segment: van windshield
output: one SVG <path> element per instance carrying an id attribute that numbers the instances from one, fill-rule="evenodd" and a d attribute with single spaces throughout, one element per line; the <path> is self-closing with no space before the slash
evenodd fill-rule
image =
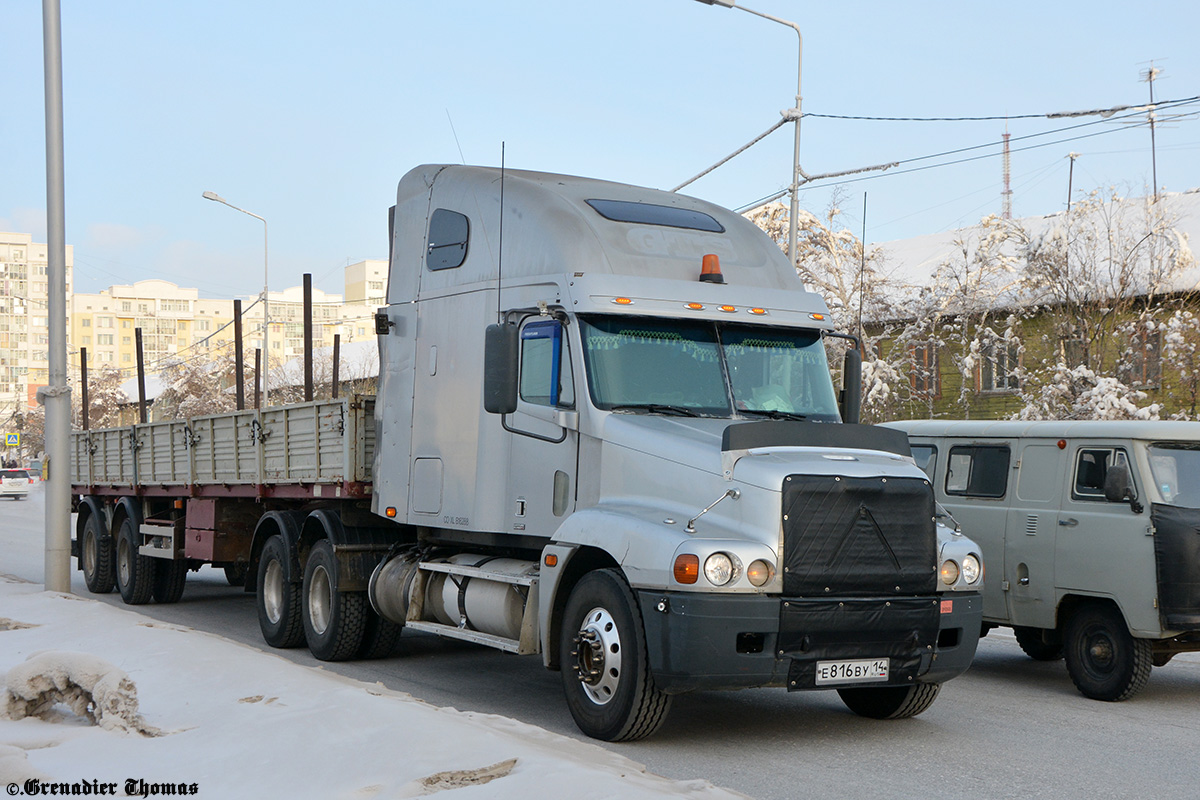
<path id="1" fill-rule="evenodd" d="M 823 344 L 816 331 L 694 320 L 596 316 L 580 320 L 586 372 L 592 401 L 598 408 L 621 411 L 721 417 L 742 416 L 748 417 L 836 421 L 840 419 Z"/>
<path id="2" fill-rule="evenodd" d="M 1153 479 L 1164 501 L 1171 505 L 1188 508 L 1200 508 L 1200 443 L 1178 442 L 1154 443 L 1148 447 L 1148 455 Z"/>

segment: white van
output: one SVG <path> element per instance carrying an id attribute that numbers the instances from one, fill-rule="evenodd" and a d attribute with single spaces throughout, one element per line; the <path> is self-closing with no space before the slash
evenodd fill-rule
<path id="1" fill-rule="evenodd" d="M 983 550 L 986 567 L 983 616 L 986 629 L 1010 625 L 1023 651 L 1039 661 L 1065 657 L 1068 673 L 1082 694 L 1100 700 L 1124 700 L 1144 686 L 1152 666 L 1164 666 L 1176 653 L 1200 650 L 1200 423 L 1164 421 L 1046 421 L 1042 422 L 925 420 L 887 423 L 908 433 L 913 455 L 935 485 L 936 497 Z"/>

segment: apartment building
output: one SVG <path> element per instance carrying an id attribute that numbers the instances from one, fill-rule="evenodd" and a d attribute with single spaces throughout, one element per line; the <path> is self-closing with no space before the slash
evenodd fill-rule
<path id="1" fill-rule="evenodd" d="M 35 243 L 31 234 L 0 232 L 0 414 L 34 406 L 36 389 L 49 383 L 48 348 L 48 246 L 44 243 Z M 73 249 L 69 244 L 66 248 L 66 285 L 69 298 L 72 287 Z M 68 347 L 73 341 L 68 330 Z"/>

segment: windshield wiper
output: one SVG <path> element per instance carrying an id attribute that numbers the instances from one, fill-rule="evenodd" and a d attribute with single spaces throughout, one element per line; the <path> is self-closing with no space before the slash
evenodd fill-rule
<path id="1" fill-rule="evenodd" d="M 639 404 L 625 404 L 612 406 L 610 410 L 617 411 L 645 411 L 649 413 L 655 413 L 691 417 L 697 417 L 701 415 L 693 409 L 681 406 L 652 403 L 643 403 Z"/>
<path id="2" fill-rule="evenodd" d="M 794 412 L 789 412 L 770 409 L 739 409 L 739 413 L 745 415 L 754 415 L 763 416 L 772 419 L 791 420 L 795 420 L 799 421 L 807 419 L 807 415 Z"/>

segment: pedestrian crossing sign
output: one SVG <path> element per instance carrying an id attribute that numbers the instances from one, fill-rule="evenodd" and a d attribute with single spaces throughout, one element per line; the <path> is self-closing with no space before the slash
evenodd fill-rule
<path id="1" fill-rule="evenodd" d="M 6 442 L 6 446 L 12 447 L 16 447 L 20 445 L 20 433 L 9 433 L 5 434 Z"/>

